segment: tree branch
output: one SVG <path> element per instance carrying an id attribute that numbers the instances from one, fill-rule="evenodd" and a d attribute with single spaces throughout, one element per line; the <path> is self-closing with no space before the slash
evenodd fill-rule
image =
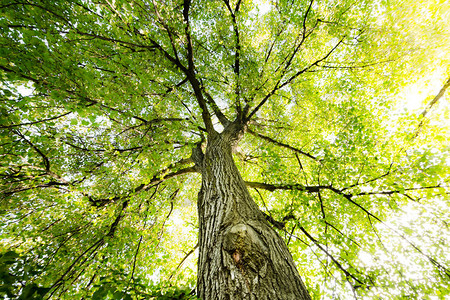
<path id="1" fill-rule="evenodd" d="M 310 154 L 299 149 L 291 146 L 287 144 L 274 140 L 274 139 L 256 132 L 248 128 L 247 131 L 249 133 L 255 136 L 270 142 L 278 146 L 286 148 L 291 150 L 295 152 L 303 155 L 307 157 L 316 161 L 320 161 L 318 159 Z"/>
<path id="2" fill-rule="evenodd" d="M 297 190 L 304 191 L 310 193 L 314 193 L 318 192 L 322 190 L 328 190 L 332 191 L 337 194 L 341 195 L 345 197 L 355 197 L 369 195 L 385 195 L 400 194 L 406 191 L 434 189 L 446 187 L 439 184 L 432 186 L 427 186 L 415 188 L 408 188 L 396 190 L 379 191 L 369 192 L 362 192 L 354 194 L 342 192 L 348 188 L 338 189 L 330 185 L 325 185 L 307 186 L 300 184 L 295 183 L 293 184 L 271 184 L 258 182 L 244 181 L 248 187 L 264 189 L 272 192 L 276 190 Z"/>
<path id="3" fill-rule="evenodd" d="M 318 65 L 318 64 L 326 59 L 336 50 L 346 37 L 347 36 L 343 36 L 335 46 L 323 57 L 317 60 L 312 64 L 299 71 L 290 77 L 290 78 L 280 85 L 279 85 L 278 89 L 279 89 L 290 83 L 299 76 L 307 71 L 313 67 Z"/>
<path id="4" fill-rule="evenodd" d="M 202 84 L 202 90 L 205 95 L 208 102 L 208 103 L 213 110 L 220 122 L 224 127 L 227 127 L 231 122 L 223 113 L 218 106 L 210 94 L 206 91 L 204 86 Z"/>
<path id="5" fill-rule="evenodd" d="M 340 270 L 342 270 L 347 277 L 351 277 L 352 278 L 357 282 L 362 285 L 364 285 L 362 281 L 361 281 L 353 275 L 346 270 L 334 257 L 334 256 L 329 253 L 322 245 L 305 230 L 304 227 L 300 226 L 299 227 L 299 228 L 317 247 L 329 257 Z"/>
<path id="6" fill-rule="evenodd" d="M 183 160 L 162 170 L 153 176 L 148 183 L 142 184 L 133 189 L 126 194 L 128 195 L 111 197 L 96 199 L 91 196 L 85 195 L 92 204 L 97 207 L 101 207 L 109 203 L 125 200 L 133 195 L 141 192 L 146 191 L 159 184 L 171 178 L 181 175 L 189 173 L 197 173 L 195 166 L 182 169 L 168 173 L 172 169 L 182 164 L 190 162 L 190 160 Z"/>
<path id="7" fill-rule="evenodd" d="M 66 270 L 50 288 L 53 289 L 52 293 L 50 296 L 57 291 L 67 276 L 69 278 L 75 273 L 69 274 L 71 271 L 86 254 L 91 253 L 78 265 L 81 266 L 86 262 L 86 260 L 95 253 L 96 253 L 97 249 L 105 244 L 105 238 L 113 238 L 118 226 L 120 221 L 123 217 L 122 213 L 128 205 L 128 200 L 123 202 L 120 210 L 117 216 L 113 222 L 110 226 L 108 232 L 87 249 L 80 254 L 70 265 Z"/>
<path id="8" fill-rule="evenodd" d="M 27 143 L 42 157 L 46 172 L 50 172 L 50 163 L 48 157 L 38 148 L 30 141 L 23 135 L 17 130 L 13 130 L 14 133 L 20 137 Z"/>
<path id="9" fill-rule="evenodd" d="M 233 11 L 230 5 L 229 0 L 223 0 L 231 16 L 232 22 L 235 38 L 235 53 L 234 72 L 236 76 L 236 85 L 235 89 L 236 99 L 235 103 L 237 111 L 237 118 L 242 120 L 242 110 L 240 100 L 240 54 L 241 50 L 240 39 L 239 29 L 237 24 L 236 15 L 238 11 L 240 6 L 241 0 L 237 2 L 235 10 Z"/>
<path id="10" fill-rule="evenodd" d="M 253 110 L 245 119 L 247 123 L 252 117 L 267 101 L 271 96 L 275 94 L 275 92 L 287 85 L 289 84 L 295 79 L 302 74 L 306 72 L 313 67 L 318 65 L 321 62 L 328 58 L 338 47 L 343 41 L 344 40 L 346 36 L 345 36 L 340 39 L 340 40 L 325 56 L 315 61 L 315 62 L 299 71 L 293 75 L 291 77 L 281 84 L 280 83 L 282 79 L 281 77 L 280 79 L 274 87 L 260 102 Z"/>
<path id="11" fill-rule="evenodd" d="M 12 128 L 17 127 L 23 126 L 32 125 L 49 121 L 55 120 L 68 115 L 72 113 L 73 112 L 68 112 L 66 113 L 45 119 L 39 120 L 40 121 L 27 122 L 19 124 L 4 125 L 0 125 L 0 129 Z"/>
<path id="12" fill-rule="evenodd" d="M 154 0 L 153 0 L 153 4 L 155 11 L 156 14 L 160 22 L 163 26 L 166 31 L 167 31 L 174 54 L 177 61 L 179 61 L 179 58 L 177 48 L 176 48 L 173 36 L 173 32 L 161 16 L 158 10 L 156 1 Z"/>
<path id="13" fill-rule="evenodd" d="M 443 86 L 435 97 L 431 100 L 423 111 L 420 115 L 422 119 L 417 127 L 413 136 L 412 139 L 416 138 L 420 132 L 420 130 L 424 124 L 425 118 L 433 106 L 442 98 L 450 84 L 450 77 L 444 84 Z"/>
<path id="14" fill-rule="evenodd" d="M 267 190 L 272 192 L 276 190 L 298 190 L 312 193 L 320 191 L 322 189 L 330 189 L 333 187 L 329 186 L 306 186 L 299 184 L 270 184 L 257 182 L 245 181 L 246 185 L 249 187 L 263 189 Z"/>
<path id="15" fill-rule="evenodd" d="M 203 97 L 201 85 L 195 74 L 195 68 L 193 54 L 192 40 L 190 34 L 189 10 L 190 8 L 191 0 L 184 0 L 183 5 L 183 16 L 185 24 L 185 33 L 187 41 L 187 50 L 188 68 L 184 70 L 185 73 L 193 89 L 198 103 L 202 112 L 202 118 L 205 124 L 206 129 L 208 133 L 212 135 L 216 135 L 217 133 L 214 128 L 211 120 L 211 116 L 208 110 L 205 99 Z"/>
<path id="16" fill-rule="evenodd" d="M 197 243 L 185 256 L 177 266 L 172 272 L 167 281 L 170 281 L 175 274 L 176 271 L 180 268 L 190 255 L 192 255 L 197 248 L 198 248 L 199 244 Z"/>

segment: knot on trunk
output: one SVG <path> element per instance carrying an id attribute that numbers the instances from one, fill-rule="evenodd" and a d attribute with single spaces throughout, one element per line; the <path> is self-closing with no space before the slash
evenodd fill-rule
<path id="1" fill-rule="evenodd" d="M 224 240 L 224 249 L 230 256 L 235 265 L 248 267 L 257 273 L 266 263 L 266 259 L 268 255 L 268 249 L 255 230 L 251 226 L 241 223 L 233 226 L 226 230 Z"/>

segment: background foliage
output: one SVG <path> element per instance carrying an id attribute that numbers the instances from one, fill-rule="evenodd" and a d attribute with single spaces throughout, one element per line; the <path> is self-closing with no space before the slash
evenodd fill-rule
<path id="1" fill-rule="evenodd" d="M 205 126 L 197 92 L 185 74 L 190 62 L 195 62 L 195 77 L 211 111 L 215 128 L 220 131 L 219 110 L 231 120 L 246 108 L 250 126 L 234 157 L 253 197 L 285 238 L 313 299 L 369 298 L 374 299 L 443 299 L 450 294 L 449 277 L 449 164 L 449 107 L 444 95 L 449 72 L 450 8 L 446 1 L 194 1 L 190 3 L 188 23 L 184 15 L 188 1 L 26 1 L 4 0 L 0 6 L 0 116 L 1 243 L 0 274 L 5 298 L 18 299 L 60 298 L 65 299 L 194 299 L 197 224 L 196 197 L 201 182 L 189 159 L 193 147 L 204 139 Z"/>

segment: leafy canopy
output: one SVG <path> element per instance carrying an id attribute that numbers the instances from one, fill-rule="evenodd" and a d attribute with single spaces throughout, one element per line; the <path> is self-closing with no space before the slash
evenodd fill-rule
<path id="1" fill-rule="evenodd" d="M 0 7 L 0 70 L 1 82 L 0 124 L 1 222 L 2 246 L 1 267 L 2 293 L 15 300 L 47 297 L 107 299 L 193 298 L 197 220 L 195 204 L 201 180 L 190 157 L 193 148 L 205 142 L 212 128 L 220 132 L 229 120 L 243 120 L 249 127 L 235 154 L 235 160 L 256 202 L 286 241 L 313 298 L 365 296 L 386 299 L 436 297 L 442 299 L 450 294 L 448 256 L 445 252 L 449 242 L 448 162 L 449 128 L 439 121 L 449 117 L 449 109 L 444 100 L 449 57 L 444 46 L 449 44 L 449 5 L 444 1 L 274 1 L 227 0 L 191 1 L 171 0 L 96 1 L 4 0 Z M 406 87 L 431 74 L 438 74 L 431 83 L 439 87 L 427 93 L 414 109 L 400 99 Z"/>

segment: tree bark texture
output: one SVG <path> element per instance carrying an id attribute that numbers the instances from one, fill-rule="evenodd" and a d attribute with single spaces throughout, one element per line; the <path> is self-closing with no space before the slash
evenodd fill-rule
<path id="1" fill-rule="evenodd" d="M 233 123 L 221 133 L 209 138 L 204 155 L 198 147 L 193 157 L 202 176 L 202 186 L 198 198 L 199 230 L 198 289 L 198 296 L 204 300 L 227 299 L 271 299 L 285 299 L 294 300 L 311 299 L 302 281 L 286 245 L 284 241 L 268 223 L 251 197 L 243 180 L 233 160 L 232 153 L 232 147 L 238 140 L 243 131 L 243 127 Z"/>

